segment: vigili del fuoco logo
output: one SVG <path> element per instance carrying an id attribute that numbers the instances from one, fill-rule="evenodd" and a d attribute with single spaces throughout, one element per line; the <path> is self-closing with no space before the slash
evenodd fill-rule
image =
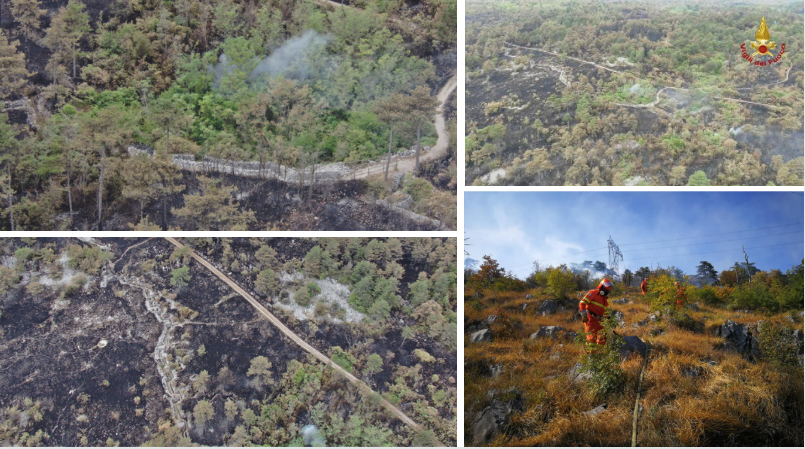
<path id="1" fill-rule="evenodd" d="M 768 66 L 779 61 L 785 52 L 785 44 L 782 43 L 778 52 L 774 51 L 776 47 L 776 43 L 770 40 L 770 33 L 764 16 L 762 17 L 760 25 L 755 35 L 756 41 L 751 41 L 750 46 L 754 51 L 751 55 L 747 53 L 746 43 L 741 43 L 742 55 L 743 58 L 756 66 Z"/>

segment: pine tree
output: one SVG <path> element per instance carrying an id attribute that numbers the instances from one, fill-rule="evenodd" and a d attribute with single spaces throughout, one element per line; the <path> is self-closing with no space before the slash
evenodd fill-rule
<path id="1" fill-rule="evenodd" d="M 26 84 L 26 78 L 30 75 L 26 68 L 24 55 L 17 51 L 18 42 L 9 42 L 5 34 L 0 33 L 0 98 L 5 98 L 12 94 L 16 93 Z"/>
<path id="2" fill-rule="evenodd" d="M 246 230 L 255 220 L 253 211 L 240 211 L 237 204 L 232 197 L 233 187 L 219 186 L 220 181 L 201 176 L 197 178 L 201 184 L 201 192 L 197 194 L 184 195 L 185 206 L 180 209 L 172 209 L 172 213 L 183 219 L 190 227 L 200 230 Z"/>
<path id="3" fill-rule="evenodd" d="M 420 166 L 419 162 L 420 148 L 421 126 L 424 121 L 432 120 L 437 111 L 439 103 L 437 98 L 431 96 L 429 87 L 424 86 L 420 86 L 410 92 L 410 96 L 407 98 L 410 114 L 417 125 L 417 131 L 415 168 L 414 173 L 418 175 Z"/>
<path id="4" fill-rule="evenodd" d="M 76 78 L 76 62 L 77 44 L 83 37 L 92 31 L 89 25 L 89 15 L 86 11 L 85 5 L 79 0 L 70 0 L 65 8 L 60 8 L 59 16 L 63 16 L 63 19 L 71 47 L 72 67 L 72 77 Z"/>
<path id="5" fill-rule="evenodd" d="M 384 181 L 388 181 L 388 176 L 392 152 L 394 128 L 395 123 L 403 119 L 407 110 L 407 100 L 405 96 L 399 93 L 394 93 L 385 99 L 377 101 L 375 104 L 374 111 L 377 115 L 379 120 L 390 124 L 390 132 L 388 153 L 385 171 Z"/>
<path id="6" fill-rule="evenodd" d="M 40 0 L 11 0 L 12 5 L 11 9 L 14 19 L 19 23 L 24 35 L 28 38 L 27 49 L 31 41 L 37 37 L 37 33 L 40 26 L 40 17 L 45 14 L 45 10 L 39 8 L 40 4 Z"/>

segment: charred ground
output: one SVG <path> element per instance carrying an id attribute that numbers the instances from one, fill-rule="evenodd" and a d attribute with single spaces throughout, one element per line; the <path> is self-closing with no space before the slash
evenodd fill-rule
<path id="1" fill-rule="evenodd" d="M 1 417 L 8 425 L 0 436 L 5 443 L 58 446 L 167 444 L 303 444 L 298 430 L 305 424 L 316 424 L 331 445 L 403 445 L 455 441 L 455 334 L 452 343 L 429 331 L 420 320 L 399 308 L 380 321 L 348 322 L 325 315 L 298 319 L 270 303 L 276 301 L 258 293 L 261 301 L 307 342 L 349 367 L 352 372 L 426 428 L 415 433 L 376 405 L 372 398 L 314 360 L 260 316 L 253 308 L 201 265 L 175 254 L 175 248 L 162 239 L 96 239 L 89 243 L 75 239 L 3 240 L 3 254 L 0 329 L 3 335 L 0 353 L 4 368 L 0 372 L 0 399 L 8 406 Z M 262 265 L 253 256 L 260 247 L 276 250 L 274 269 L 302 273 L 305 256 L 326 240 L 280 238 L 276 239 L 198 239 L 187 242 L 247 290 L 254 291 L 254 275 Z M 405 305 L 414 300 L 407 284 L 417 282 L 420 270 L 434 275 L 434 284 L 447 267 L 455 267 L 455 239 L 421 246 L 431 239 L 402 241 L 400 297 Z M 269 375 L 256 376 L 249 371 L 258 355 L 270 361 Z M 171 282 L 176 272 L 187 266 L 191 280 L 185 284 Z M 365 368 L 370 354 L 379 354 L 383 363 L 379 368 Z M 441 253 L 452 244 L 444 261 L 427 259 L 428 252 Z M 426 362 L 413 352 L 424 351 L 435 359 Z M 441 320 L 455 319 L 455 314 L 447 310 Z M 352 241 L 356 248 L 372 241 Z M 448 304 L 455 306 L 454 290 Z"/>

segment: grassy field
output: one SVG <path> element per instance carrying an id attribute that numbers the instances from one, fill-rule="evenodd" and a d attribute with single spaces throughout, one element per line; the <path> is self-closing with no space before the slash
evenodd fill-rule
<path id="1" fill-rule="evenodd" d="M 770 321 L 801 330 L 803 326 L 800 314 L 790 323 L 785 314 L 769 315 L 699 305 L 699 310 L 684 310 L 695 320 L 703 324 L 696 332 L 679 328 L 662 319 L 655 323 L 641 324 L 653 310 L 636 288 L 610 298 L 611 310 L 623 312 L 625 325 L 615 331 L 621 336 L 634 335 L 646 342 L 650 349 L 642 387 L 637 444 L 644 446 L 803 446 L 803 369 L 762 358 L 755 362 L 747 361 L 735 352 L 723 349 L 724 339 L 714 332 L 729 319 L 741 324 L 756 325 L 759 320 Z M 625 381 L 618 390 L 605 396 L 595 394 L 587 383 L 572 381 L 567 374 L 583 355 L 583 347 L 562 334 L 557 340 L 528 338 L 542 326 L 562 326 L 566 332 L 584 333 L 578 313 L 576 293 L 560 301 L 562 308 L 555 314 L 539 317 L 535 311 L 545 299 L 556 299 L 539 288 L 519 292 L 499 292 L 465 289 L 465 324 L 486 320 L 489 315 L 499 316 L 488 328 L 495 334 L 491 343 L 469 343 L 469 334 L 465 336 L 465 442 L 472 445 L 475 416 L 492 403 L 495 395 L 491 390 L 522 393 L 522 411 L 515 411 L 490 445 L 526 446 L 631 445 L 634 407 L 643 360 L 639 355 L 620 363 Z M 476 367 L 502 365 L 502 373 L 494 378 Z M 583 413 L 605 403 L 607 410 L 595 416 L 588 416 Z M 630 299 L 626 305 L 611 304 L 622 296 Z"/>

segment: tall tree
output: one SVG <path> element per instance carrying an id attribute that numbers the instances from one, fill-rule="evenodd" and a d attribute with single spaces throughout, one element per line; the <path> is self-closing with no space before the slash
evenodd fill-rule
<path id="1" fill-rule="evenodd" d="M 151 108 L 152 117 L 155 121 L 157 125 L 165 131 L 165 152 L 169 155 L 169 142 L 171 130 L 177 131 L 191 124 L 193 120 L 192 115 L 188 113 L 183 101 L 177 97 L 166 94 L 160 96 L 153 104 Z"/>
<path id="2" fill-rule="evenodd" d="M 85 5 L 79 0 L 69 0 L 68 5 L 60 9 L 59 16 L 62 16 L 69 41 L 71 46 L 72 68 L 72 77 L 76 78 L 76 63 L 77 45 L 80 40 L 92 30 L 89 24 L 89 15 L 86 11 Z"/>
<path id="3" fill-rule="evenodd" d="M 26 68 L 24 54 L 17 51 L 18 42 L 9 42 L 5 34 L 0 33 L 0 98 L 4 98 L 19 91 L 26 84 L 26 78 L 30 75 Z"/>
<path id="4" fill-rule="evenodd" d="M 11 174 L 12 166 L 16 165 L 17 150 L 19 147 L 19 142 L 16 137 L 18 133 L 12 125 L 8 123 L 8 116 L 4 113 L 0 113 L 0 163 L 5 163 L 6 167 L 5 182 L 2 188 L 6 197 L 8 202 L 10 226 L 11 231 L 15 231 L 15 224 L 13 210 L 13 198 L 14 192 L 11 186 Z"/>
<path id="5" fill-rule="evenodd" d="M 138 201 L 140 206 L 140 219 L 142 223 L 144 206 L 148 202 L 162 199 L 162 224 L 163 230 L 167 230 L 167 197 L 171 194 L 180 192 L 184 189 L 184 185 L 178 184 L 182 177 L 176 165 L 172 163 L 170 156 L 163 152 L 159 152 L 152 157 L 144 153 L 128 159 L 124 164 L 122 175 L 127 187 L 123 191 L 123 196 Z"/>
<path id="6" fill-rule="evenodd" d="M 385 99 L 379 100 L 375 103 L 374 110 L 380 120 L 390 125 L 390 132 L 388 153 L 385 171 L 384 181 L 388 181 L 388 176 L 393 144 L 394 126 L 396 122 L 403 120 L 408 109 L 406 97 L 399 93 L 394 93 Z"/>
<path id="7" fill-rule="evenodd" d="M 702 285 L 708 285 L 714 283 L 718 284 L 718 273 L 712 264 L 706 261 L 701 261 L 697 268 L 697 276 L 699 280 Z"/>
<path id="8" fill-rule="evenodd" d="M 408 108 L 413 121 L 416 123 L 417 131 L 415 165 L 414 173 L 418 175 L 420 165 L 419 163 L 421 130 L 421 126 L 423 122 L 432 120 L 435 113 L 437 113 L 437 109 L 439 102 L 437 98 L 430 95 L 430 89 L 425 86 L 420 86 L 410 92 L 408 99 Z"/>
<path id="9" fill-rule="evenodd" d="M 59 14 L 52 19 L 50 26 L 46 31 L 43 43 L 46 47 L 50 49 L 52 53 L 48 67 L 52 80 L 53 93 L 55 99 L 56 91 L 55 89 L 56 85 L 57 73 L 60 67 L 60 64 L 66 57 L 70 47 L 70 38 L 66 26 L 63 15 Z"/>
<path id="10" fill-rule="evenodd" d="M 34 40 L 40 27 L 40 17 L 45 14 L 46 10 L 38 8 L 41 4 L 39 0 L 11 0 L 12 5 L 11 9 L 13 17 L 20 25 L 25 36 L 27 37 L 26 50 L 29 50 L 30 41 Z"/>
<path id="11" fill-rule="evenodd" d="M 106 158 L 108 153 L 129 139 L 133 127 L 132 118 L 128 113 L 118 106 L 112 106 L 102 109 L 93 109 L 88 113 L 81 116 L 80 134 L 82 143 L 87 147 L 96 149 L 99 156 L 97 164 L 99 172 L 97 198 L 97 205 L 98 219 L 96 229 L 100 231 L 103 225 L 102 218 L 102 204 L 104 177 L 107 166 Z"/>

